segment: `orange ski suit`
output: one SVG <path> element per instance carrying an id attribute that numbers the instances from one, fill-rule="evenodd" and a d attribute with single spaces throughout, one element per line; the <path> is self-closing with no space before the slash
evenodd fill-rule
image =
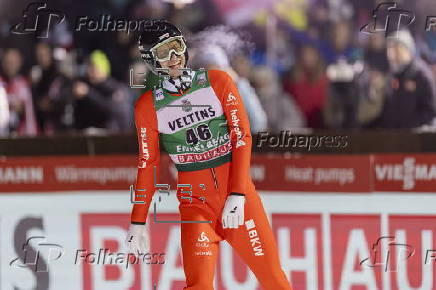
<path id="1" fill-rule="evenodd" d="M 192 171 L 178 171 L 178 184 L 192 184 L 189 194 L 185 188 L 177 190 L 181 221 L 211 221 L 211 223 L 181 223 L 181 242 L 183 258 L 183 264 L 187 286 L 183 289 L 196 290 L 213 290 L 213 281 L 220 240 L 226 240 L 254 273 L 262 287 L 267 290 L 292 290 L 284 272 L 281 268 L 276 243 L 259 195 L 256 191 L 249 172 L 251 153 L 251 137 L 248 118 L 245 111 L 242 100 L 231 77 L 223 71 L 211 70 L 206 73 L 211 88 L 219 100 L 223 113 L 227 120 L 231 146 L 231 160 L 211 167 Z M 155 189 L 154 184 L 154 166 L 158 174 L 159 162 L 159 133 L 158 119 L 153 100 L 154 96 L 152 91 L 147 91 L 140 97 L 135 106 L 135 117 L 139 146 L 139 157 L 136 189 L 147 189 L 143 191 L 137 191 L 135 200 L 145 202 L 141 204 L 133 204 L 131 223 L 144 225 Z M 236 229 L 223 229 L 221 219 L 223 208 L 228 195 L 233 192 L 245 194 L 244 225 Z"/>

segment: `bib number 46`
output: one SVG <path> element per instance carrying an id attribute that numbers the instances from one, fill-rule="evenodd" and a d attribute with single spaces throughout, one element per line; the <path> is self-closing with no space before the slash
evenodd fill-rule
<path id="1" fill-rule="evenodd" d="M 204 124 L 201 124 L 195 128 L 191 128 L 186 131 L 186 140 L 187 144 L 194 145 L 196 145 L 200 140 L 203 141 L 210 139 L 212 136 L 212 134 L 210 130 L 208 125 Z"/>

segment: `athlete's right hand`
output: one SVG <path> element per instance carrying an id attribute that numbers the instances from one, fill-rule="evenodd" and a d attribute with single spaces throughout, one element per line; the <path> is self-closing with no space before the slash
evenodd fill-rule
<path id="1" fill-rule="evenodd" d="M 223 228 L 231 228 L 236 229 L 240 226 L 244 224 L 244 212 L 245 196 L 242 194 L 236 193 L 232 193 L 227 197 L 222 214 L 222 222 Z"/>
<path id="2" fill-rule="evenodd" d="M 140 253 L 148 253 L 150 244 L 149 233 L 146 226 L 144 225 L 131 224 L 128 231 L 125 242 L 128 253 L 132 253 L 136 255 Z"/>

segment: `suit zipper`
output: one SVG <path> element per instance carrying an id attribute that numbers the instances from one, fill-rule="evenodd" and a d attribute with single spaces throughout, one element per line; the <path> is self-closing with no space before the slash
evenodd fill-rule
<path id="1" fill-rule="evenodd" d="M 214 181 L 215 189 L 218 189 L 218 181 L 216 177 L 216 173 L 214 169 L 215 168 L 210 168 L 211 170 L 212 176 Z"/>

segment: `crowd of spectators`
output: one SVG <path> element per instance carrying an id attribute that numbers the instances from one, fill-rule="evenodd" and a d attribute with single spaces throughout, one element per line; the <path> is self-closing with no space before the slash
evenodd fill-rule
<path id="1" fill-rule="evenodd" d="M 360 27 L 372 21 L 373 9 L 382 1 L 337 1 L 317 0 L 293 1 L 301 4 L 293 15 L 288 15 L 278 8 L 268 12 L 276 14 L 273 34 L 269 22 L 260 16 L 241 26 L 226 28 L 249 38 L 249 45 L 237 54 L 228 47 L 207 41 L 193 45 L 190 63 L 194 67 L 225 70 L 234 78 L 248 111 L 252 132 L 290 130 L 298 128 L 359 130 L 366 129 L 393 129 L 436 128 L 436 44 L 436 29 L 427 31 L 417 22 L 405 29 L 386 33 L 362 33 Z M 130 86 L 144 83 L 146 67 L 139 57 L 136 42 L 138 35 L 121 31 L 96 34 L 75 32 L 67 27 L 60 27 L 47 39 L 31 39 L 27 42 L 14 41 L 27 36 L 9 34 L 9 30 L 0 29 L 0 137 L 81 133 L 100 134 L 133 132 L 133 105 L 144 89 Z M 181 27 L 189 40 L 197 38 L 206 27 L 225 24 L 225 17 L 211 16 L 206 11 L 218 11 L 212 0 L 196 2 L 178 10 L 170 4 L 155 0 L 143 1 L 127 1 L 125 7 L 117 7 L 125 17 L 140 19 L 165 18 Z M 421 13 L 436 12 L 433 1 L 420 0 L 415 3 L 428 4 L 426 11 L 419 6 L 404 2 L 405 7 L 418 14 L 417 19 L 426 18 Z M 115 7 L 93 7 L 95 15 L 113 12 Z M 333 6 L 333 2 L 343 3 L 341 7 Z M 8 24 L 0 23 L 1 28 Z"/>

